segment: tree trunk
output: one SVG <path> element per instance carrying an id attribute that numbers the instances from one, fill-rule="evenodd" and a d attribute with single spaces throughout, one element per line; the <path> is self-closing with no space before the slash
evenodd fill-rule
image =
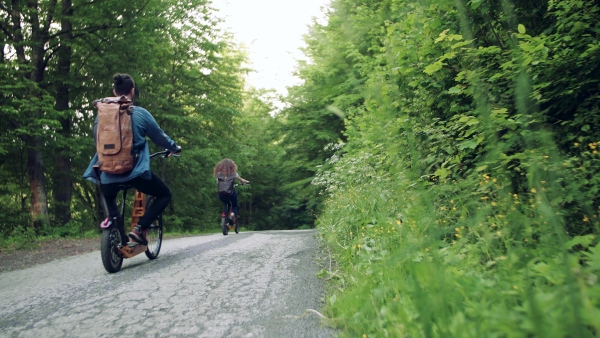
<path id="1" fill-rule="evenodd" d="M 28 171 L 31 193 L 31 200 L 30 211 L 32 223 L 32 226 L 38 228 L 45 224 L 49 224 L 47 198 L 45 184 L 43 158 L 42 160 L 41 145 L 41 139 L 37 135 L 30 138 L 32 144 L 28 150 Z"/>
<path id="2" fill-rule="evenodd" d="M 60 34 L 61 45 L 57 51 L 58 63 L 58 73 L 59 79 L 57 83 L 56 94 L 56 109 L 64 114 L 60 119 L 61 127 L 60 133 L 63 139 L 61 143 L 66 145 L 71 136 L 71 118 L 69 110 L 70 93 L 69 90 L 69 80 L 72 50 L 70 45 L 72 38 L 71 26 L 72 5 L 71 0 L 63 0 L 62 3 L 61 36 Z M 59 146 L 56 153 L 55 162 L 55 171 L 53 179 L 54 217 L 58 225 L 63 225 L 67 223 L 71 220 L 72 183 L 70 149 L 68 146 Z"/>
<path id="3" fill-rule="evenodd" d="M 24 64 L 32 64 L 28 79 L 37 86 L 29 90 L 27 94 L 31 101 L 35 103 L 31 111 L 26 112 L 30 119 L 36 120 L 44 117 L 44 112 L 41 105 L 37 106 L 42 100 L 42 94 L 39 86 L 43 81 L 46 64 L 44 59 L 45 53 L 45 44 L 48 43 L 50 26 L 52 22 L 52 16 L 56 4 L 56 0 L 51 0 L 48 6 L 48 16 L 42 23 L 38 14 L 39 3 L 35 0 L 28 3 L 28 7 L 33 9 L 29 18 L 32 33 L 31 50 L 31 59 L 29 63 L 24 56 L 20 61 Z M 42 155 L 43 143 L 40 135 L 27 136 L 28 162 L 28 171 L 31 193 L 31 205 L 30 207 L 32 226 L 38 227 L 44 224 L 49 224 L 48 206 L 47 195 L 44 172 L 45 169 Z M 19 56 L 19 48 L 16 53 Z M 17 21 L 21 20 L 17 17 Z"/>
<path id="4" fill-rule="evenodd" d="M 53 179 L 53 212 L 57 225 L 63 225 L 67 223 L 71 220 L 71 205 L 73 186 L 72 187 L 71 166 L 71 161 L 68 147 L 58 147 L 55 159 L 55 171 Z M 70 131 L 70 118 L 60 119 L 63 127 L 61 133 L 66 134 Z"/>

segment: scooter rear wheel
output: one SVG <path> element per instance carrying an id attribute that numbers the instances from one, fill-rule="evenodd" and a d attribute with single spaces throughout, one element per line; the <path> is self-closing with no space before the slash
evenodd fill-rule
<path id="1" fill-rule="evenodd" d="M 118 249 L 118 245 L 121 243 L 119 231 L 113 227 L 102 231 L 101 244 L 101 255 L 103 264 L 106 270 L 110 273 L 114 273 L 120 271 L 123 261 L 123 256 Z"/>
<path id="2" fill-rule="evenodd" d="M 228 235 L 229 228 L 228 225 L 227 218 L 225 217 L 223 217 L 221 221 L 221 226 L 223 235 Z"/>

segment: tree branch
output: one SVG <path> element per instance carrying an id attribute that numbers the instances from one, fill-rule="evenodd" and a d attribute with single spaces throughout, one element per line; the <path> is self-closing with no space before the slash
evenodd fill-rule
<path id="1" fill-rule="evenodd" d="M 9 40 L 13 40 L 13 36 L 11 30 L 10 32 L 8 28 L 6 28 L 10 26 L 10 23 L 7 23 L 3 22 L 0 26 L 0 28 L 9 39 Z"/>

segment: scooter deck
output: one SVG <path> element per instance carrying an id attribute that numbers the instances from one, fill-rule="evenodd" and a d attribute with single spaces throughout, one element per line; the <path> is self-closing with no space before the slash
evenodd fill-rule
<path id="1" fill-rule="evenodd" d="M 122 254 L 124 258 L 130 258 L 135 256 L 141 253 L 146 251 L 147 247 L 146 245 L 137 244 L 129 246 L 131 245 L 127 245 L 118 249 Z"/>

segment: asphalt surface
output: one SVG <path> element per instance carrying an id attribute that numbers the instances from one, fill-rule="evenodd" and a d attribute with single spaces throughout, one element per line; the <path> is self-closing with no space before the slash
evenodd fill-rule
<path id="1" fill-rule="evenodd" d="M 335 331 L 322 325 L 322 319 L 309 308 L 320 312 L 325 289 L 324 282 L 315 276 L 320 267 L 318 261 L 321 254 L 313 230 L 285 231 L 234 233 L 165 240 L 158 259 L 150 261 L 142 254 L 124 261 L 122 270 L 113 274 L 107 273 L 102 265 L 99 251 L 68 258 L 22 270 L 0 273 L 0 337 L 216 337 L 335 337 Z"/>

